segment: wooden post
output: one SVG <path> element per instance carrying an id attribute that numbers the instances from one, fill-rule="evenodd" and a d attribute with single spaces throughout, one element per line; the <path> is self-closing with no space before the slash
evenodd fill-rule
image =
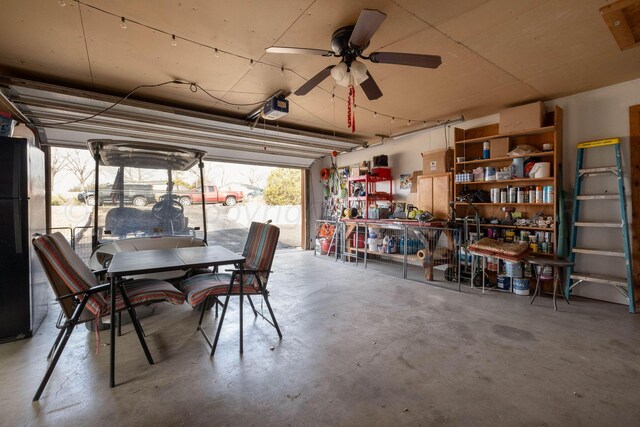
<path id="1" fill-rule="evenodd" d="M 632 226 L 631 230 L 632 246 L 632 256 L 633 278 L 636 308 L 640 302 L 640 105 L 634 105 L 629 108 L 630 136 L 630 161 L 631 169 L 630 173 L 632 210 Z"/>
<path id="2" fill-rule="evenodd" d="M 305 250 L 309 249 L 309 204 L 308 195 L 309 193 L 307 188 L 311 181 L 310 181 L 309 177 L 310 173 L 309 169 L 302 169 L 301 172 L 301 242 L 301 248 Z"/>

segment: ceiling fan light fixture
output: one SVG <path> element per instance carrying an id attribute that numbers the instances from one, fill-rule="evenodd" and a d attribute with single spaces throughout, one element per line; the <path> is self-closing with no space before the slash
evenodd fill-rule
<path id="1" fill-rule="evenodd" d="M 368 78 L 367 73 L 367 68 L 365 64 L 356 60 L 354 60 L 351 65 L 350 70 L 353 75 L 355 80 L 357 84 L 359 84 Z"/>
<path id="2" fill-rule="evenodd" d="M 364 63 L 354 60 L 349 68 L 345 62 L 341 62 L 331 69 L 331 75 L 339 86 L 346 87 L 353 83 L 357 86 L 369 78 L 366 65 Z"/>
<path id="3" fill-rule="evenodd" d="M 331 70 L 331 75 L 334 79 L 336 82 L 340 82 L 345 79 L 348 75 L 348 68 L 346 64 L 347 63 L 341 62 L 338 65 L 334 66 Z"/>

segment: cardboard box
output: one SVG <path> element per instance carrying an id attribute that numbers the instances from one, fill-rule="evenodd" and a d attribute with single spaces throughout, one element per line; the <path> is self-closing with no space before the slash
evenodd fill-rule
<path id="1" fill-rule="evenodd" d="M 423 175 L 446 173 L 451 171 L 453 167 L 453 160 L 454 158 L 453 149 L 443 149 L 441 150 L 437 150 L 425 152 L 422 154 L 423 158 Z"/>
<path id="2" fill-rule="evenodd" d="M 538 128 L 542 127 L 544 121 L 545 107 L 543 103 L 540 101 L 507 109 L 500 112 L 499 127 L 500 134 L 521 131 Z"/>
<path id="3" fill-rule="evenodd" d="M 490 158 L 507 157 L 509 150 L 509 140 L 508 136 L 503 138 L 490 139 Z"/>

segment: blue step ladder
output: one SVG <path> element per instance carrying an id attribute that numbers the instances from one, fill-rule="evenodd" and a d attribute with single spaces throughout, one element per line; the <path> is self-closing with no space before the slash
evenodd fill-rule
<path id="1" fill-rule="evenodd" d="M 633 280 L 632 275 L 630 247 L 624 184 L 621 162 L 620 138 L 607 139 L 580 143 L 577 147 L 577 156 L 570 241 L 570 261 L 575 262 L 577 256 L 596 256 L 623 257 L 625 261 L 625 271 L 626 277 L 619 277 L 596 274 L 576 272 L 573 266 L 568 268 L 568 273 L 566 277 L 565 292 L 568 297 L 572 288 L 583 282 L 589 282 L 609 285 L 613 286 L 624 295 L 628 302 L 629 312 L 635 313 Z M 579 231 L 585 232 L 590 228 L 614 228 L 621 229 L 624 249 L 623 251 L 582 248 L 576 246 Z M 582 202 L 589 202 L 613 199 L 618 199 L 620 203 L 620 222 L 590 222 L 580 221 L 580 210 Z M 618 194 L 581 194 L 583 178 L 591 176 L 599 177 L 612 175 L 617 177 L 618 189 Z M 584 151 L 588 149 L 600 149 L 603 148 L 615 148 L 616 165 L 596 168 L 583 168 Z"/>

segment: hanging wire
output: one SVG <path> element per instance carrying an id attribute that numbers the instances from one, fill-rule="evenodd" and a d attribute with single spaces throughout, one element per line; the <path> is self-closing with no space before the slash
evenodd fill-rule
<path id="1" fill-rule="evenodd" d="M 140 21 L 121 16 L 120 14 L 114 13 L 100 7 L 88 3 L 83 0 L 68 0 L 104 14 L 112 16 L 120 20 L 125 19 L 127 24 L 134 24 L 158 33 L 164 34 L 172 37 L 172 44 L 176 39 L 212 50 L 216 59 L 220 53 L 249 61 L 253 61 L 253 65 L 260 64 L 275 68 L 280 70 L 282 66 L 266 62 L 262 60 L 253 60 L 249 57 L 225 50 L 185 37 L 177 35 L 173 33 L 151 25 L 146 24 Z M 209 93 L 201 87 L 196 86 L 206 94 L 217 101 L 233 106 L 251 106 L 266 102 L 268 98 L 263 101 L 252 103 L 241 104 L 229 102 L 214 96 Z M 418 122 L 424 121 L 422 119 L 418 120 L 394 116 L 376 111 L 377 115 L 388 118 L 392 118 L 392 123 L 395 119 L 407 121 Z M 288 68 L 285 70 L 289 71 L 303 80 L 308 81 L 309 79 L 292 69 Z M 374 111 L 360 105 L 358 108 L 374 114 Z M 328 91 L 318 86 L 317 88 L 321 90 Z M 341 100 L 346 101 L 345 99 L 338 97 Z M 58 3 L 65 3 L 63 0 Z M 436 121 L 430 120 L 436 124 Z"/>

